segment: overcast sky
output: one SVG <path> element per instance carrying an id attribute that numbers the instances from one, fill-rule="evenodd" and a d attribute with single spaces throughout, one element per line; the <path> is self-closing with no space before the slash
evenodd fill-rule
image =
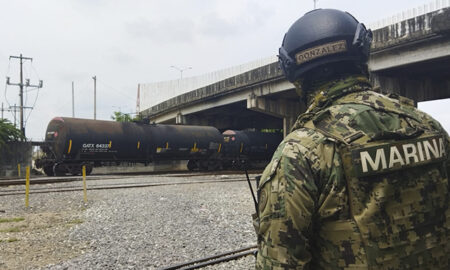
<path id="1" fill-rule="evenodd" d="M 71 82 L 75 81 L 75 117 L 93 118 L 93 75 L 97 76 L 97 119 L 109 119 L 113 111 L 134 112 L 136 104 L 137 84 L 175 79 L 179 77 L 179 72 L 169 66 L 193 67 L 184 72 L 184 76 L 194 76 L 237 65 L 276 54 L 284 33 L 297 18 L 313 8 L 313 0 L 252 1 L 248 0 L 202 0 L 118 1 L 108 0 L 42 0 L 38 1 L 0 0 L 2 11 L 0 18 L 0 79 L 10 76 L 12 82 L 18 82 L 19 66 L 17 60 L 9 60 L 9 56 L 22 54 L 33 59 L 33 63 L 26 62 L 24 66 L 25 78 L 30 78 L 32 84 L 37 84 L 39 79 L 44 80 L 44 86 L 40 91 L 32 90 L 26 93 L 26 106 L 34 106 L 34 111 L 27 110 L 27 136 L 35 140 L 43 139 L 47 123 L 55 116 L 71 116 Z M 366 1 L 334 0 L 318 0 L 318 8 L 336 8 L 350 12 L 361 21 L 368 24 L 429 2 L 425 0 L 394 1 L 390 0 Z M 450 102 L 446 101 L 418 106 L 444 122 L 445 127 L 450 130 L 449 110 L 444 109 Z M 1 90 L 0 100 L 5 106 L 19 104 L 18 87 L 8 86 Z M 4 115 L 13 121 L 12 114 L 6 111 Z"/>

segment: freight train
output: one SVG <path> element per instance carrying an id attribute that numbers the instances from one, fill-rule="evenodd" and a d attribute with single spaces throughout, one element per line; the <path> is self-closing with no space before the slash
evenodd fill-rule
<path id="1" fill-rule="evenodd" d="M 56 117 L 50 121 L 47 128 L 44 145 L 41 146 L 44 153 L 43 157 L 35 161 L 36 167 L 43 170 L 47 176 L 71 174 L 76 175 L 80 174 L 82 166 L 86 166 L 86 173 L 91 174 L 93 167 L 107 164 L 134 163 L 148 164 L 155 161 L 174 160 L 188 160 L 187 166 L 189 170 L 217 170 L 238 167 L 245 163 L 248 167 L 267 163 L 278 145 L 282 139 L 282 135 L 278 133 L 265 133 L 253 131 L 244 131 L 228 130 L 222 133 L 214 127 L 202 126 L 174 125 L 148 124 L 132 122 L 120 122 L 60 117 Z"/>

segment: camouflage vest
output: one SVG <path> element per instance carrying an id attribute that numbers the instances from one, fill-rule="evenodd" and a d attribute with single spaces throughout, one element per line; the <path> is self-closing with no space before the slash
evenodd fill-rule
<path id="1" fill-rule="evenodd" d="M 337 144 L 337 148 L 343 164 L 347 185 L 348 207 L 350 214 L 348 220 L 331 221 L 321 225 L 319 234 L 333 245 L 342 247 L 341 258 L 331 258 L 330 261 L 341 261 L 343 268 L 354 269 L 449 269 L 450 245 L 450 227 L 449 188 L 446 164 L 448 152 L 448 144 L 446 132 L 422 120 L 424 115 L 418 112 L 414 107 L 374 92 L 366 91 L 348 94 L 334 101 L 331 106 L 321 110 L 309 120 L 304 122 L 303 126 L 318 131 Z M 377 132 L 377 121 L 383 122 L 382 115 L 398 115 L 400 129 Z M 341 110 L 358 114 L 366 111 L 367 119 L 362 123 L 345 122 L 338 117 Z M 328 258 L 338 255 L 329 253 L 326 248 L 321 248 L 319 258 Z M 359 258 L 345 258 L 346 248 L 352 249 L 352 254 L 361 254 Z M 358 127 L 372 125 L 374 126 L 365 130 Z M 319 262 L 322 268 L 328 264 Z"/>

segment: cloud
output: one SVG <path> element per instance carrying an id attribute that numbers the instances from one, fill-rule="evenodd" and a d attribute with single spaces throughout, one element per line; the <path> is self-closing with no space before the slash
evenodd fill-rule
<path id="1" fill-rule="evenodd" d="M 232 17 L 224 15 L 224 11 L 220 5 L 216 7 L 217 9 L 213 12 L 211 12 L 201 17 L 199 24 L 199 29 L 202 35 L 209 37 L 229 37 L 235 35 L 247 35 L 252 33 L 247 30 L 252 29 L 258 30 L 264 28 L 272 16 L 273 14 L 268 7 L 264 7 L 256 2 L 251 1 L 246 3 L 243 5 L 237 5 L 236 8 L 231 10 Z"/>
<path id="2" fill-rule="evenodd" d="M 235 34 L 239 33 L 239 27 L 237 27 L 236 23 L 230 22 L 224 19 L 220 18 L 217 13 L 211 13 L 204 16 L 201 20 L 199 29 L 203 35 L 213 37 L 218 37 L 231 36 Z"/>
<path id="3" fill-rule="evenodd" d="M 2 8 L 7 11 L 0 16 L 0 23 L 9 27 L 0 27 L 0 34 L 3 38 L 0 50 L 0 82 L 5 83 L 5 76 L 10 76 L 13 82 L 18 82 L 19 68 L 18 60 L 9 62 L 8 56 L 22 54 L 34 58 L 33 65 L 45 83 L 27 125 L 27 134 L 32 137 L 41 138 L 50 119 L 58 115 L 71 116 L 71 82 L 75 81 L 75 112 L 77 117 L 93 117 L 93 76 L 97 75 L 97 119 L 108 119 L 113 111 L 120 107 L 122 111 L 134 111 L 138 83 L 161 81 L 179 78 L 179 73 L 171 65 L 183 67 L 192 66 L 192 70 L 186 71 L 186 77 L 211 72 L 275 54 L 288 27 L 298 18 L 313 7 L 313 1 L 285 0 L 281 1 L 233 0 L 189 0 L 134 0 L 128 1 L 106 0 L 56 0 L 36 1 L 17 0 L 4 2 Z M 363 22 L 378 20 L 419 4 L 423 4 L 423 0 L 410 0 L 406 6 L 404 1 L 348 1 L 320 0 L 317 6 L 321 8 L 337 8 L 349 11 Z M 7 92 L 8 101 L 13 105 L 18 102 L 18 87 L 8 87 Z M 28 94 L 28 106 L 33 104 L 35 91 Z M 0 92 L 0 102 L 6 102 L 3 88 Z M 32 83 L 36 83 L 38 78 L 31 76 Z M 12 115 L 8 113 L 7 117 L 12 120 Z M 448 108 L 448 101 L 442 108 Z M 445 111 L 437 113 L 443 116 Z"/>
<path id="4" fill-rule="evenodd" d="M 134 62 L 136 60 L 134 56 L 129 53 L 126 52 L 121 49 L 117 48 L 116 48 L 111 51 L 111 57 L 114 62 L 120 65 L 129 65 Z"/>
<path id="5" fill-rule="evenodd" d="M 176 43 L 190 43 L 195 39 L 202 40 L 202 38 L 227 38 L 235 36 L 249 35 L 248 29 L 252 29 L 259 30 L 265 27 L 274 14 L 269 7 L 253 1 L 247 2 L 242 2 L 238 1 L 229 5 L 218 4 L 209 6 L 209 8 L 195 16 L 184 13 L 173 14 L 172 18 L 155 16 L 152 20 L 142 17 L 125 23 L 125 30 L 132 38 L 147 39 L 153 42 L 165 43 L 169 42 Z"/>
<path id="6" fill-rule="evenodd" d="M 193 40 L 194 36 L 194 32 L 195 24 L 193 20 L 182 18 L 178 19 L 166 18 L 159 21 L 151 21 L 145 18 L 141 18 L 134 21 L 126 23 L 126 30 L 132 37 L 151 40 L 152 42 L 165 43 L 180 43 L 189 42 Z"/>

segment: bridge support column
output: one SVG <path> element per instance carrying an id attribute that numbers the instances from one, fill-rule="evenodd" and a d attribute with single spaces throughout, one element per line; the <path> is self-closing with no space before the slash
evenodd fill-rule
<path id="1" fill-rule="evenodd" d="M 176 115 L 175 122 L 177 124 L 186 125 L 187 123 L 187 121 L 186 116 L 181 113 L 179 113 Z"/>
<path id="2" fill-rule="evenodd" d="M 299 100 L 283 99 L 274 100 L 254 95 L 250 95 L 247 99 L 247 109 L 260 112 L 266 114 L 277 117 L 283 119 L 283 130 L 284 136 L 285 138 L 294 124 L 299 114 L 305 111 L 306 109 L 305 105 Z"/>

